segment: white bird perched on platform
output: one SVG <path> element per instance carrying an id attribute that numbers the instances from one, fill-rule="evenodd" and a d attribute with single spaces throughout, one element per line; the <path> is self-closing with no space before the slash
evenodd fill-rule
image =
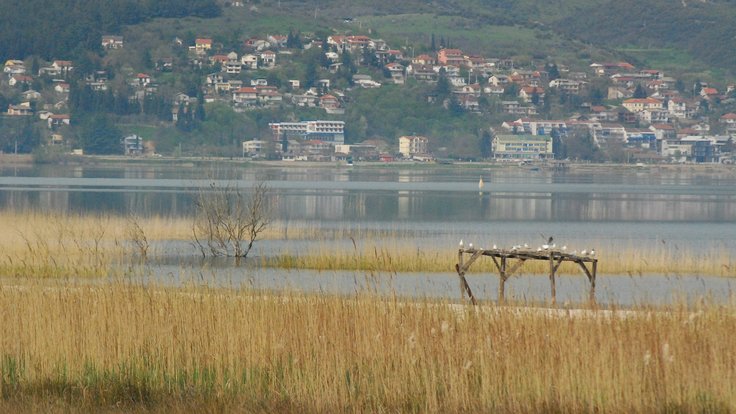
<path id="1" fill-rule="evenodd" d="M 591 249 L 590 254 L 590 256 L 595 256 L 596 252 L 595 253 L 595 249 Z"/>
<path id="2" fill-rule="evenodd" d="M 459 247 L 462 248 L 464 247 L 464 241 L 461 239 L 459 243 Z"/>
<path id="3" fill-rule="evenodd" d="M 582 255 L 586 256 L 588 253 L 588 251 L 584 249 L 584 250 L 581 251 L 581 255 Z"/>
<path id="4" fill-rule="evenodd" d="M 543 244 L 542 247 L 542 249 L 547 250 L 551 247 L 550 246 L 549 244 Z"/>
<path id="5" fill-rule="evenodd" d="M 497 245 L 495 244 L 493 244 L 492 248 L 495 249 L 497 249 Z"/>
<path id="6" fill-rule="evenodd" d="M 524 243 L 523 246 L 525 248 L 529 248 L 529 245 L 526 243 Z"/>
<path id="7" fill-rule="evenodd" d="M 473 249 L 473 243 L 469 243 L 469 248 L 472 249 Z"/>
<path id="8" fill-rule="evenodd" d="M 537 252 L 541 252 L 542 250 L 542 248 L 537 248 Z"/>
<path id="9" fill-rule="evenodd" d="M 561 248 L 562 251 L 566 251 L 567 250 L 567 246 L 565 245 L 564 244 Z"/>

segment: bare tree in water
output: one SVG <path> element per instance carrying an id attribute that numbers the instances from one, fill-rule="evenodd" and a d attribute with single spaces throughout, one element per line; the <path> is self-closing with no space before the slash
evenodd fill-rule
<path id="1" fill-rule="evenodd" d="M 247 257 L 255 242 L 268 227 L 271 222 L 268 200 L 270 189 L 264 182 L 258 182 L 252 187 L 251 191 L 246 194 L 235 184 L 220 185 L 213 181 L 207 189 L 200 190 L 195 201 L 195 213 L 192 229 L 193 242 L 199 249 L 204 258 L 208 255 L 234 257 L 239 261 Z"/>

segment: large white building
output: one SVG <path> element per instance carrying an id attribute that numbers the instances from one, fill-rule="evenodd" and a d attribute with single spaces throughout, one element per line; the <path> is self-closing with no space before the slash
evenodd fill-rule
<path id="1" fill-rule="evenodd" d="M 277 141 L 283 140 L 284 138 L 291 139 L 316 140 L 329 142 L 335 144 L 344 144 L 344 129 L 345 123 L 342 121 L 332 121 L 316 120 L 314 121 L 291 122 L 271 123 L 269 125 L 273 134 L 273 139 Z"/>
<path id="2" fill-rule="evenodd" d="M 553 141 L 551 137 L 544 135 L 496 135 L 493 140 L 493 148 L 494 158 L 500 160 L 514 161 L 521 160 L 536 160 L 551 159 L 554 157 L 553 148 Z"/>

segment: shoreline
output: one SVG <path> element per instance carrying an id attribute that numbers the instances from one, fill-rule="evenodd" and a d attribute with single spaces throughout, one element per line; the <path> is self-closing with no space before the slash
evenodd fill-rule
<path id="1" fill-rule="evenodd" d="M 120 156 L 70 155 L 56 162 L 42 163 L 34 161 L 32 154 L 0 154 L 0 166 L 22 166 L 27 167 L 45 165 L 72 165 L 106 167 L 135 166 L 155 166 L 190 167 L 212 164 L 245 167 L 259 166 L 269 168 L 336 168 L 340 169 L 363 168 L 397 168 L 430 169 L 464 168 L 473 169 L 516 169 L 533 171 L 512 162 L 478 161 L 479 162 L 459 161 L 448 163 L 409 161 L 396 161 L 392 162 L 372 161 L 357 162 L 353 165 L 348 165 L 341 161 L 312 161 L 254 160 L 237 157 L 138 157 Z M 697 164 L 693 163 L 683 164 L 624 164 L 568 162 L 566 172 L 584 172 L 604 169 L 612 171 L 671 172 L 725 173 L 736 174 L 736 165 L 722 164 Z M 538 171 L 553 171 L 542 164 Z"/>

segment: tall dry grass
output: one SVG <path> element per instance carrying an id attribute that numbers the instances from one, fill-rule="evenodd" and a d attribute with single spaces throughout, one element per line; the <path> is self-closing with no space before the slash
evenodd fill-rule
<path id="1" fill-rule="evenodd" d="M 264 295 L 249 291 L 200 288 L 173 289 L 125 285 L 87 286 L 31 282 L 0 287 L 0 342 L 0 407 L 55 407 L 85 411 L 130 409 L 171 411 L 386 412 L 728 412 L 736 410 L 735 306 L 703 308 L 692 314 L 681 309 L 605 314 L 598 310 L 569 316 L 550 312 L 500 308 L 453 307 L 446 303 L 419 302 L 407 303 L 367 296 L 343 297 L 290 294 Z"/>

